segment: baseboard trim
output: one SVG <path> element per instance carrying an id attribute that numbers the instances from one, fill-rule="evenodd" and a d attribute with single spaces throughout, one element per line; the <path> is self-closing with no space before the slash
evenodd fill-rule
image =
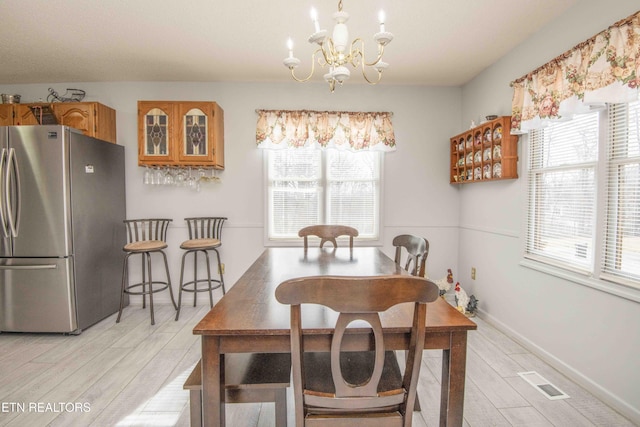
<path id="1" fill-rule="evenodd" d="M 576 383 L 581 386 L 634 423 L 640 425 L 640 409 L 635 408 L 620 398 L 572 367 L 518 333 L 482 309 L 478 309 L 478 316 L 483 320 L 490 324 L 508 336 L 569 378 Z"/>

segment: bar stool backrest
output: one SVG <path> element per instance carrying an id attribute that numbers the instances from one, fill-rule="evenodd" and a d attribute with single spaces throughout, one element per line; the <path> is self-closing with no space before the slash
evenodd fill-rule
<path id="1" fill-rule="evenodd" d="M 168 227 L 172 220 L 173 219 L 159 219 L 153 218 L 151 219 L 138 219 L 124 220 L 127 230 L 127 235 L 128 243 L 133 243 L 133 242 L 154 240 L 166 242 L 166 236 Z"/>
<path id="2" fill-rule="evenodd" d="M 221 240 L 221 234 L 223 225 L 227 218 L 225 217 L 194 217 L 190 218 L 185 218 L 188 227 L 189 239 L 216 239 Z"/>

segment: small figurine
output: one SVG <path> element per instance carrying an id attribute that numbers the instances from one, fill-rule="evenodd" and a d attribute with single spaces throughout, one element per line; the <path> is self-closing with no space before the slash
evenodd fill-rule
<path id="1" fill-rule="evenodd" d="M 455 301 L 457 308 L 461 313 L 465 314 L 467 305 L 469 301 L 469 298 L 466 292 L 460 287 L 460 283 L 456 281 L 455 290 Z"/>
<path id="2" fill-rule="evenodd" d="M 466 308 L 466 315 L 469 317 L 474 317 L 477 309 L 478 302 L 479 300 L 474 296 L 476 295 L 472 295 L 469 297 L 469 301 Z"/>
<path id="3" fill-rule="evenodd" d="M 457 310 L 469 317 L 474 317 L 477 309 L 477 305 L 479 300 L 474 295 L 468 296 L 466 292 L 460 286 L 459 282 L 456 282 L 455 289 L 455 301 Z"/>
<path id="4" fill-rule="evenodd" d="M 451 269 L 447 269 L 447 275 L 444 277 L 440 279 L 434 281 L 434 283 L 438 286 L 439 290 L 439 296 L 440 296 L 444 298 L 444 295 L 448 292 L 451 287 L 453 283 L 453 275 Z"/>

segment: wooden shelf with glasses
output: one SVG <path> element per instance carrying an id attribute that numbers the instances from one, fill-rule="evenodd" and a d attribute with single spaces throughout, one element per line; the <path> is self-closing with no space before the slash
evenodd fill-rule
<path id="1" fill-rule="evenodd" d="M 518 179 L 517 168 L 517 149 L 518 135 L 511 135 L 511 116 L 502 116 L 484 123 L 450 139 L 450 183 L 456 184 L 511 179 Z"/>
<path id="2" fill-rule="evenodd" d="M 143 166 L 199 166 L 222 170 L 224 169 L 224 114 L 222 108 L 214 102 L 202 101 L 138 101 L 138 165 Z"/>

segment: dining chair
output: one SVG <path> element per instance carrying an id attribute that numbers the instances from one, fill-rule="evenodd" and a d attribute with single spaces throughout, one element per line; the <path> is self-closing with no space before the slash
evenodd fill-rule
<path id="1" fill-rule="evenodd" d="M 403 234 L 395 237 L 392 243 L 395 248 L 395 262 L 411 274 L 415 276 L 425 277 L 426 270 L 425 268 L 426 262 L 429 252 L 429 243 L 427 239 L 412 235 Z M 405 264 L 403 266 L 401 260 L 403 247 L 407 253 Z"/>
<path id="2" fill-rule="evenodd" d="M 171 219 L 154 219 L 139 219 L 123 220 L 127 230 L 127 244 L 122 248 L 126 254 L 124 259 L 120 302 L 119 311 L 116 323 L 120 321 L 125 301 L 126 295 L 142 295 L 142 307 L 146 309 L 146 296 L 149 296 L 151 324 L 155 325 L 153 301 L 153 294 L 168 289 L 174 307 L 177 311 L 177 307 L 172 290 L 167 257 L 164 251 L 167 247 L 166 236 Z M 129 258 L 134 255 L 140 255 L 142 260 L 141 271 L 141 281 L 133 284 L 129 283 Z M 154 280 L 152 276 L 152 254 L 160 254 L 164 261 L 166 280 Z"/>
<path id="3" fill-rule="evenodd" d="M 226 292 L 224 282 L 223 268 L 218 250 L 221 246 L 221 238 L 222 228 L 227 217 L 193 217 L 185 219 L 188 229 L 189 239 L 183 242 L 179 247 L 185 251 L 182 256 L 180 278 L 178 305 L 175 321 L 179 320 L 183 291 L 194 293 L 193 306 L 197 306 L 197 294 L 200 292 L 208 292 L 209 295 L 210 307 L 213 307 L 213 299 L 212 290 L 222 288 L 223 296 Z M 193 255 L 193 280 L 184 282 L 185 264 L 188 255 Z M 205 263 L 207 275 L 205 278 L 198 278 L 198 254 L 203 254 L 205 258 Z M 219 278 L 212 279 L 209 251 L 215 253 Z M 199 288 L 198 284 L 207 284 Z"/>
<path id="4" fill-rule="evenodd" d="M 336 249 L 337 247 L 336 237 L 344 236 L 349 236 L 350 242 L 350 248 L 353 249 L 353 239 L 359 235 L 358 230 L 350 226 L 338 225 L 310 225 L 299 230 L 298 235 L 304 238 L 304 250 L 308 249 L 308 236 L 316 236 L 320 238 L 320 247 L 321 249 L 326 242 L 331 242 Z"/>
<path id="5" fill-rule="evenodd" d="M 416 398 L 416 390 L 424 345 L 427 304 L 436 300 L 439 294 L 437 285 L 430 280 L 408 275 L 357 277 L 329 276 L 304 277 L 281 282 L 274 295 L 279 302 L 290 305 L 292 372 L 296 426 L 410 426 Z M 403 375 L 393 351 L 386 351 L 380 313 L 400 303 L 414 303 L 408 356 Z M 329 351 L 307 350 L 308 341 L 303 339 L 302 311 L 301 304 L 311 304 L 325 306 L 338 313 Z M 373 351 L 355 351 L 346 347 L 343 352 L 343 338 L 360 333 L 370 335 Z M 315 310 L 317 306 L 305 306 L 305 312 Z M 351 328 L 346 328 L 353 322 L 358 322 Z"/>
<path id="6" fill-rule="evenodd" d="M 393 240 L 392 243 L 395 248 L 395 255 L 394 262 L 414 276 L 425 277 L 426 273 L 426 261 L 429 251 L 429 244 L 428 239 L 416 236 L 404 234 L 396 236 Z M 421 411 L 421 404 L 416 396 L 415 411 Z M 402 257 L 403 247 L 406 253 L 406 259 L 403 266 Z"/>

